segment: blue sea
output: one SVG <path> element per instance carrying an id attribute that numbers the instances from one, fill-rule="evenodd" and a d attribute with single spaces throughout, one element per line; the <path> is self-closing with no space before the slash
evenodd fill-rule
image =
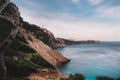
<path id="1" fill-rule="evenodd" d="M 83 74 L 86 78 L 86 80 L 95 80 L 95 77 L 98 76 L 105 76 L 113 78 L 117 78 L 120 77 L 120 42 L 102 42 L 99 44 L 82 44 L 72 45 L 61 48 L 58 49 L 59 52 L 68 58 L 72 59 L 71 60 L 71 62 L 70 62 L 64 66 L 60 68 L 62 69 L 61 70 L 67 73 L 73 74 L 75 73 L 79 73 Z"/>

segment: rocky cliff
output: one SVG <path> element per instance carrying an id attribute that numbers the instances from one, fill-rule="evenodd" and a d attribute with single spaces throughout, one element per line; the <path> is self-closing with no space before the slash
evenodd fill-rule
<path id="1" fill-rule="evenodd" d="M 22 22 L 22 29 L 26 30 L 26 33 L 30 34 L 29 33 L 35 37 L 35 38 L 40 40 L 53 49 L 57 48 L 56 47 L 55 44 L 56 46 L 56 40 L 54 36 L 51 32 L 44 28 L 42 28 L 38 26 L 33 24 L 29 24 L 29 23 L 22 20 L 21 24 Z"/>
<path id="2" fill-rule="evenodd" d="M 24 21 L 22 17 L 20 15 L 19 8 L 13 3 L 9 1 L 11 0 L 0 0 L 0 21 L 2 21 L 0 24 L 0 31 L 1 29 L 0 38 L 1 42 L 0 42 L 0 46 L 2 46 L 3 47 L 1 43 L 5 41 L 5 39 L 7 43 L 8 41 L 10 45 L 11 44 L 9 48 L 5 49 L 5 55 L 4 60 L 6 64 L 8 75 L 10 77 L 23 77 L 27 76 L 31 73 L 36 72 L 41 72 L 41 69 L 47 69 L 47 68 L 51 69 L 50 71 L 52 72 L 51 70 L 55 70 L 56 67 L 61 65 L 69 61 L 70 60 L 66 58 L 60 54 L 55 50 L 54 50 L 56 47 L 56 40 L 54 36 L 51 32 L 46 29 L 40 27 L 33 24 L 29 24 L 28 22 Z M 15 29 L 15 33 L 11 33 L 13 34 L 7 39 L 5 38 L 9 36 L 9 33 L 5 33 L 5 37 L 6 36 L 4 39 L 2 35 L 3 35 L 2 31 L 5 32 L 14 32 Z M 15 26 L 14 31 L 12 27 L 11 29 L 10 26 Z M 2 17 L 7 21 L 3 21 L 1 17 Z M 4 28 L 3 25 L 6 25 Z M 19 80 L 20 79 L 16 79 L 14 80 Z M 14 35 L 15 39 L 13 37 Z M 3 53 L 2 50 L 1 53 Z M 55 78 L 51 79 L 52 80 Z M 47 72 L 49 73 L 49 71 Z M 15 79 L 11 79 L 13 80 Z M 2 58 L 3 60 L 3 57 Z"/>

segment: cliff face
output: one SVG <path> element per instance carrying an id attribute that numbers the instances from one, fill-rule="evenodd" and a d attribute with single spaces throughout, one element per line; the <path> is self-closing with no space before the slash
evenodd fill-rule
<path id="1" fill-rule="evenodd" d="M 19 9 L 18 8 L 14 3 L 10 2 L 8 1 L 10 0 L 1 0 L 1 5 L 7 5 L 3 7 L 5 8 L 1 11 L 0 15 L 4 16 L 5 17 L 12 22 L 17 26 L 19 26 L 19 31 L 21 35 L 27 34 L 28 39 L 30 39 L 32 35 L 34 38 L 35 39 L 37 39 L 41 41 L 53 49 L 57 48 L 56 47 L 56 40 L 54 36 L 51 32 L 44 28 L 42 28 L 38 26 L 33 24 L 29 24 L 28 22 L 23 21 L 23 20 L 20 15 Z M 22 33 L 24 32 L 20 32 L 24 30 L 26 32 Z"/>
<path id="2" fill-rule="evenodd" d="M 21 16 L 20 15 L 19 9 L 18 8 L 14 3 L 10 2 L 8 1 L 10 0 L 2 0 L 0 1 L 1 3 L 2 9 L 0 14 L 10 20 L 16 24 L 14 25 L 20 26 L 18 27 L 22 27 L 19 29 L 24 29 L 28 32 L 26 33 L 31 33 L 38 39 L 42 41 L 47 45 L 51 47 L 53 49 L 57 48 L 55 47 L 56 43 L 56 40 L 54 36 L 51 32 L 44 28 L 42 28 L 38 26 L 33 24 L 29 24 L 28 22 L 24 21 L 23 20 Z"/>
<path id="3" fill-rule="evenodd" d="M 29 24 L 28 22 L 22 22 L 22 28 L 25 29 L 27 33 L 29 33 L 35 37 L 35 38 L 40 40 L 53 49 L 57 48 L 56 47 L 55 44 L 56 46 L 56 40 L 54 36 L 51 32 L 44 28 L 42 28 L 38 26 L 33 24 Z"/>
<path id="4" fill-rule="evenodd" d="M 46 60 L 55 67 L 56 66 L 61 66 L 63 64 L 68 62 L 69 60 L 61 55 L 60 53 L 55 50 L 54 50 L 50 47 L 49 46 L 44 44 L 44 41 L 40 40 L 40 39 L 44 38 L 42 39 L 47 39 L 45 40 L 46 42 L 45 43 L 49 41 L 47 41 L 48 38 L 50 35 L 53 36 L 51 32 L 46 32 L 49 30 L 43 29 L 38 28 L 40 27 L 35 28 L 33 28 L 37 26 L 33 25 L 31 28 L 31 31 L 29 31 L 30 29 L 29 30 L 22 28 L 24 29 L 20 29 L 20 34 L 21 32 L 26 39 L 29 45 L 30 46 L 36 51 Z M 38 31 L 36 35 L 34 32 L 35 30 L 33 29 L 38 29 L 37 28 L 39 29 L 35 31 Z M 41 35 L 42 34 L 42 36 L 38 36 L 37 38 L 37 35 Z M 41 34 L 37 34 L 40 33 L 41 33 Z M 33 33 L 32 31 L 33 30 Z M 44 35 L 45 34 L 47 35 Z M 44 37 L 45 36 L 47 37 Z"/>
<path id="5" fill-rule="evenodd" d="M 54 50 L 56 47 L 56 40 L 54 36 L 51 32 L 46 29 L 40 27 L 29 23 L 24 21 L 20 15 L 20 13 L 18 7 L 13 3 L 8 0 L 0 0 L 0 16 L 3 17 L 8 21 L 9 21 L 8 23 L 4 21 L 0 23 L 1 27 L 0 25 L 1 30 L 7 28 L 2 26 L 3 22 L 6 25 L 11 26 L 10 23 L 11 23 L 16 27 L 15 30 L 19 30 L 19 32 L 12 33 L 12 35 L 15 34 L 14 37 L 16 36 L 15 40 L 14 38 L 10 36 L 11 42 L 12 42 L 9 48 L 6 50 L 5 55 L 5 59 L 4 59 L 8 70 L 8 74 L 9 76 L 13 76 L 13 75 L 17 77 L 20 76 L 28 76 L 30 73 L 38 71 L 38 69 L 49 68 L 53 69 L 55 67 L 60 66 L 60 65 L 65 63 L 69 61 L 69 60 L 60 54 L 55 50 Z M 2 46 L 1 43 L 5 41 L 3 40 L 1 40 L 0 46 Z M 14 32 L 13 30 L 9 30 L 9 31 Z M 2 35 L 1 36 L 2 32 L 0 35 L 0 40 Z M 0 17 L 0 21 L 2 20 Z M 6 30 L 9 29 L 8 27 Z M 15 69 L 16 71 L 13 70 Z M 8 33 L 7 35 L 9 35 Z"/>

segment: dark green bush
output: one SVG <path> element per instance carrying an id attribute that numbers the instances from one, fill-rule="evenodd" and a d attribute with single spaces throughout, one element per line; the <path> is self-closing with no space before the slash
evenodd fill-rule
<path id="1" fill-rule="evenodd" d="M 115 79 L 118 80 L 120 80 L 120 78 Z"/>
<path id="2" fill-rule="evenodd" d="M 96 77 L 96 80 L 116 80 L 114 78 L 106 77 Z"/>
<path id="3" fill-rule="evenodd" d="M 39 55 L 35 54 L 33 56 L 32 54 L 31 60 L 32 62 L 38 65 L 42 65 L 43 67 L 52 68 L 52 69 L 55 68 L 44 59 Z"/>
<path id="4" fill-rule="evenodd" d="M 25 60 L 21 60 L 20 62 L 20 60 L 16 61 L 8 58 L 9 59 L 5 59 L 5 61 L 7 68 L 8 75 L 12 77 L 13 75 L 15 77 L 26 76 L 33 72 L 36 72 L 37 71 L 37 67 L 32 64 L 31 63 L 31 62 Z"/>
<path id="5" fill-rule="evenodd" d="M 85 80 L 85 77 L 81 74 L 77 73 L 73 75 L 71 74 L 68 79 L 66 78 L 61 78 L 61 80 Z"/>
<path id="6" fill-rule="evenodd" d="M 36 51 L 32 48 L 24 43 L 21 42 L 15 39 L 11 45 L 11 47 L 15 50 L 24 51 L 22 52 L 29 53 L 35 53 Z"/>
<path id="7" fill-rule="evenodd" d="M 24 43 L 28 44 L 27 40 L 25 38 L 22 34 L 18 33 L 16 37 L 16 39 Z"/>

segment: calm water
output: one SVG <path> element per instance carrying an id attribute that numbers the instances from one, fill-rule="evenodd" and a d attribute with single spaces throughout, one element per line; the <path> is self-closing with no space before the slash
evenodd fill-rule
<path id="1" fill-rule="evenodd" d="M 80 73 L 84 75 L 86 78 L 86 80 L 95 80 L 95 76 L 106 76 L 114 78 L 120 77 L 120 42 L 103 42 L 100 44 L 85 44 L 73 45 L 62 48 L 57 49 L 60 51 L 58 52 L 60 52 L 65 56 L 71 59 L 71 62 L 67 64 L 61 68 L 64 72 L 68 73 L 72 73 L 72 74 L 76 73 Z"/>

